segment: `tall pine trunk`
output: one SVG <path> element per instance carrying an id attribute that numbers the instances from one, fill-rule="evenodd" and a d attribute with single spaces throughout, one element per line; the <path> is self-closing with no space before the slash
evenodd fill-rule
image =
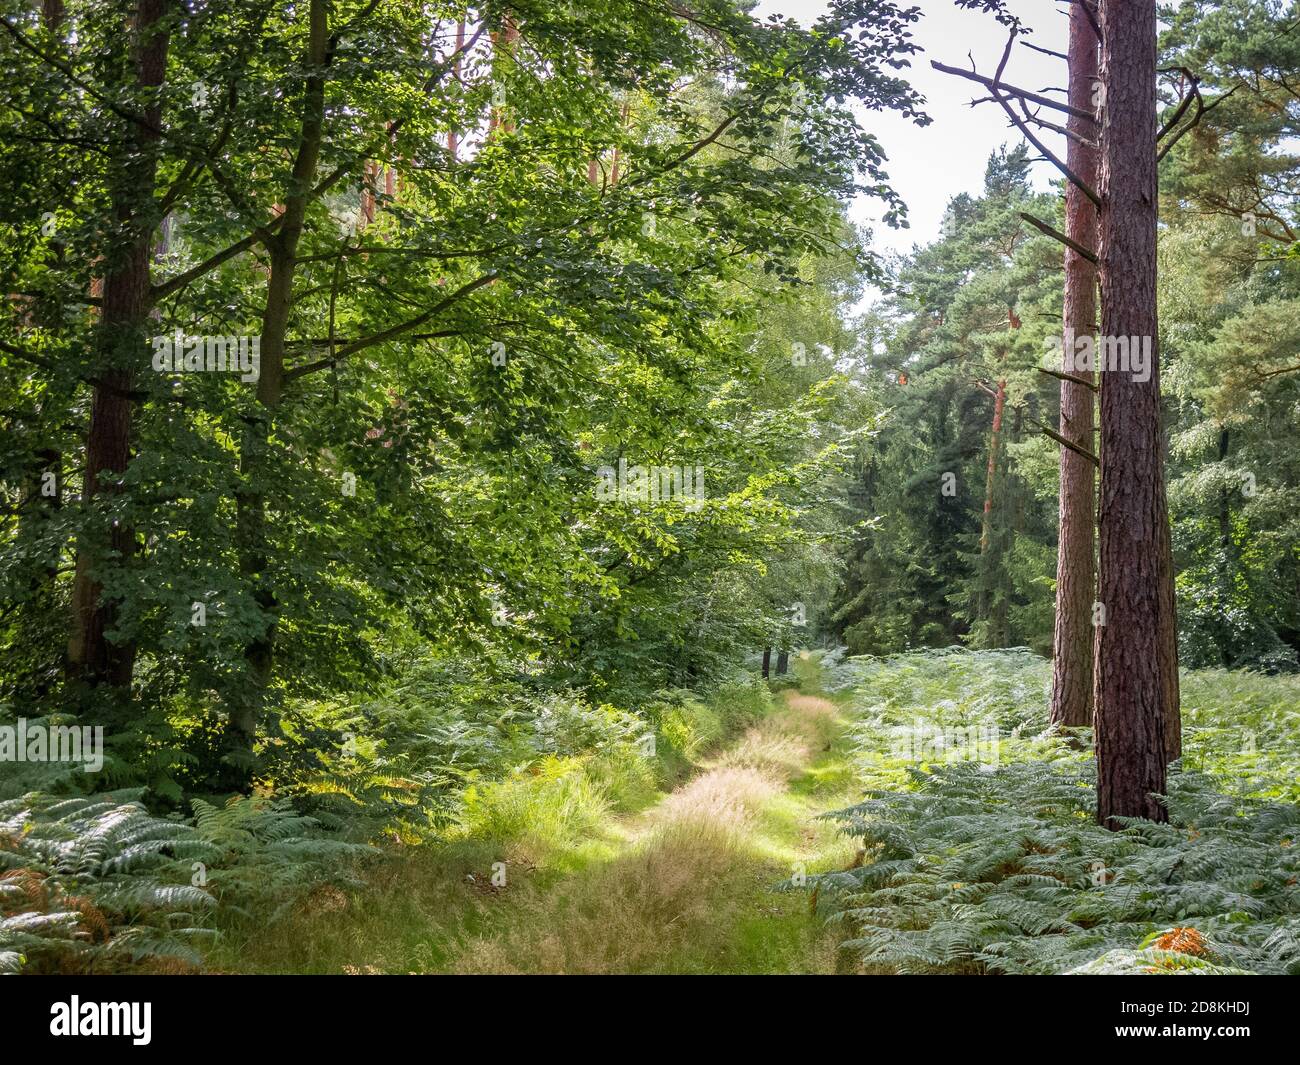
<path id="1" fill-rule="evenodd" d="M 1095 593 L 1095 483 L 1093 463 L 1087 458 L 1062 445 L 1060 449 L 1059 520 L 1051 721 L 1060 726 L 1085 727 L 1093 724 L 1093 647 L 1092 604 Z M 1097 82 L 1099 41 L 1081 3 L 1071 5 L 1069 43 L 1069 104 L 1083 110 L 1092 111 Z M 1063 336 L 1095 336 L 1097 329 L 1097 277 L 1093 264 L 1067 247 L 1064 254 L 1065 283 L 1063 321 Z M 1087 452 L 1094 451 L 1094 392 L 1084 384 L 1061 380 L 1059 434 Z M 1077 186 L 1066 181 L 1066 234 L 1079 244 L 1095 251 L 1098 246 L 1096 206 Z M 1098 150 L 1070 137 L 1067 150 L 1067 165 L 1091 188 L 1098 186 Z M 1097 128 L 1085 119 L 1071 115 L 1068 128 L 1080 138 L 1095 140 Z M 1092 371 L 1074 370 L 1075 375 L 1093 379 Z"/>
<path id="2" fill-rule="evenodd" d="M 141 111 L 141 121 L 131 123 L 122 142 L 124 152 L 112 194 L 113 219 L 125 235 L 120 254 L 110 258 L 103 280 L 101 311 L 95 339 L 94 362 L 96 376 L 85 453 L 83 502 L 116 490 L 129 461 L 133 415 L 133 390 L 138 370 L 148 365 L 144 332 L 150 306 L 150 260 L 155 224 L 152 195 L 156 180 L 157 151 L 161 137 L 161 105 L 157 91 L 164 82 L 170 34 L 160 27 L 171 0 L 139 0 L 134 18 L 132 47 L 137 89 L 153 94 Z M 87 528 L 78 539 L 68 657 L 69 674 L 93 684 L 129 689 L 136 656 L 129 641 L 112 641 L 107 637 L 117 619 L 117 604 L 104 598 L 98 575 L 108 566 L 121 566 L 134 552 L 135 531 L 114 520 L 107 528 Z"/>
<path id="3" fill-rule="evenodd" d="M 978 595 L 975 614 L 984 627 L 984 633 L 979 643 L 980 647 L 1005 647 L 1009 641 L 1006 610 L 1006 597 L 998 594 L 1002 578 L 1003 552 L 1007 544 L 1003 529 L 994 538 L 994 503 L 999 490 L 1004 487 L 1000 461 L 1006 394 L 1006 380 L 1000 378 L 996 390 L 988 390 L 994 397 L 994 411 L 991 430 L 980 543 Z M 998 510 L 1001 516 L 1006 503 L 1001 503 Z"/>
<path id="4" fill-rule="evenodd" d="M 1165 687 L 1161 662 L 1163 605 L 1162 528 L 1165 522 L 1159 395 L 1156 300 L 1156 9 L 1154 0 L 1106 0 L 1102 10 L 1102 73 L 1105 83 L 1101 178 L 1101 242 L 1102 333 L 1110 337 L 1150 338 L 1152 373 L 1144 383 L 1119 370 L 1101 372 L 1101 480 L 1099 538 L 1099 599 L 1106 610 L 1097 643 L 1095 732 L 1098 818 L 1104 826 L 1118 828 L 1112 817 L 1142 817 L 1164 822 L 1168 815 L 1156 796 L 1166 792 Z"/>

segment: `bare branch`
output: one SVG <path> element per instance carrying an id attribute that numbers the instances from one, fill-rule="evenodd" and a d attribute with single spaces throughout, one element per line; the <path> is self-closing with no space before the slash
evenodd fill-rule
<path id="1" fill-rule="evenodd" d="M 1007 100 L 1002 96 L 998 87 L 1001 75 L 1006 65 L 1016 37 L 1016 31 L 1013 27 L 995 77 L 988 81 L 991 93 L 1020 132 L 1040 154 L 1063 174 L 1100 209 L 1102 205 L 1098 194 L 1089 186 L 1063 161 L 1058 158 L 1035 136 L 1026 123 L 1017 116 Z M 1081 109 L 1071 108 L 1072 113 Z"/>
<path id="2" fill-rule="evenodd" d="M 1019 212 L 1019 217 L 1032 225 L 1046 235 L 1055 239 L 1094 265 L 1099 265 L 1098 255 L 1077 242 L 1070 237 L 1039 219 L 1025 212 Z"/>
<path id="3" fill-rule="evenodd" d="M 1093 465 L 1099 468 L 1100 464 L 1098 457 L 1092 453 L 1068 440 L 1052 429 L 1040 422 L 1035 422 L 1040 431 L 1062 446 L 1072 451 L 1093 463 Z"/>
<path id="4" fill-rule="evenodd" d="M 1039 104 L 1096 123 L 1095 116 L 1087 111 L 1036 93 L 1003 83 L 998 85 L 991 79 L 978 74 L 931 60 L 931 66 L 939 71 L 956 75 L 983 85 L 991 91 L 998 91 L 1032 101 Z"/>
<path id="5" fill-rule="evenodd" d="M 1044 54 L 1063 60 L 1068 61 L 1068 55 L 1043 47 L 1035 45 L 1027 41 L 1021 41 L 1021 45 Z"/>
<path id="6" fill-rule="evenodd" d="M 1036 113 L 1031 114 L 1025 101 L 1019 100 L 1022 112 L 1027 120 L 1042 128 L 1048 129 L 1089 148 L 1098 149 L 1099 145 L 1094 141 L 1082 136 L 1065 126 L 1061 126 L 1044 120 Z"/>

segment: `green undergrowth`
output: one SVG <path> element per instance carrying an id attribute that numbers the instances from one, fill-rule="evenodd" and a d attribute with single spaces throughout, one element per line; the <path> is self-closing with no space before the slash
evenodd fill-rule
<path id="1" fill-rule="evenodd" d="M 193 797 L 170 811 L 142 789 L 92 795 L 76 794 L 88 775 L 38 774 L 0 797 L 0 968 L 7 972 L 240 970 L 338 969 L 329 947 L 336 912 L 360 898 L 378 899 L 377 914 L 426 901 L 444 940 L 473 924 L 481 895 L 494 893 L 494 869 L 542 881 L 606 856 L 618 846 L 619 824 L 691 774 L 700 759 L 771 711 L 768 687 L 741 676 L 704 693 L 668 691 L 637 711 L 592 702 L 573 692 L 532 689 L 520 681 L 494 681 L 445 659 L 422 659 L 378 695 L 354 704 L 298 703 L 284 710 L 278 735 L 261 751 L 265 778 L 252 798 Z M 303 919 L 319 922 L 320 950 L 299 938 Z M 406 955 L 437 959 L 437 936 Z"/>
<path id="2" fill-rule="evenodd" d="M 217 969 L 270 972 L 439 971 L 451 965 L 465 942 L 499 931 L 519 914 L 523 900 L 544 899 L 564 877 L 579 877 L 616 860 L 628 850 L 632 820 L 690 777 L 714 751 L 772 713 L 773 701 L 766 686 L 744 679 L 720 685 L 707 695 L 669 690 L 633 714 L 606 708 L 584 708 L 576 699 L 525 727 L 497 713 L 497 737 L 475 741 L 475 751 L 502 751 L 502 764 L 462 761 L 461 785 L 435 823 L 417 832 L 410 821 L 390 836 L 358 889 L 318 891 L 306 899 L 290 919 L 270 928 L 253 922 L 233 921 L 209 957 Z"/>
<path id="3" fill-rule="evenodd" d="M 389 844 L 359 889 L 317 893 L 286 923 L 223 938 L 210 957 L 217 968 L 245 972 L 458 972 L 462 973 L 783 972 L 833 971 L 834 943 L 801 896 L 772 890 L 785 877 L 814 875 L 850 864 L 853 847 L 817 814 L 849 800 L 849 761 L 842 721 L 831 702 L 774 700 L 765 686 L 742 683 L 700 697 L 671 692 L 644 713 L 656 730 L 652 756 L 644 742 L 577 755 L 543 757 L 500 780 L 471 784 L 454 821 L 438 840 Z"/>
<path id="4" fill-rule="evenodd" d="M 203 964 L 203 950 L 215 942 L 215 914 L 274 922 L 315 884 L 358 884 L 354 867 L 373 851 L 365 846 L 329 836 L 315 819 L 295 813 L 287 802 L 260 798 L 237 798 L 219 806 L 196 800 L 193 819 L 160 818 L 147 811 L 137 790 L 53 799 L 35 792 L 0 802 L 0 973 L 189 972 Z"/>
<path id="5" fill-rule="evenodd" d="M 835 668 L 832 687 L 851 696 L 853 760 L 866 800 L 831 815 L 865 849 L 862 866 L 816 879 L 819 901 L 858 967 L 866 971 L 973 973 L 1300 971 L 1300 816 L 1292 770 L 1300 761 L 1295 728 L 1300 699 L 1298 678 L 1197 671 L 1183 675 L 1185 758 L 1170 771 L 1168 826 L 1134 819 L 1114 833 L 1095 824 L 1095 767 L 1089 751 L 1048 730 L 1050 664 L 1027 651 L 933 652 L 844 661 Z M 1169 952 L 1183 957 L 1175 966 L 1162 959 Z M 1179 947 L 1163 951 L 1161 936 Z"/>

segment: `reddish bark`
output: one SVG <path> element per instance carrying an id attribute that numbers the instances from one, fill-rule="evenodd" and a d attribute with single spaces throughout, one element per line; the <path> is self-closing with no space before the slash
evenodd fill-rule
<path id="1" fill-rule="evenodd" d="M 1094 534 L 1095 530 L 1094 467 L 1088 458 L 1064 446 L 1060 447 L 1059 523 L 1051 721 L 1060 726 L 1085 727 L 1093 723 L 1093 648 L 1092 605 L 1095 593 Z M 1069 64 L 1069 104 L 1091 112 L 1098 75 L 1098 39 L 1083 5 L 1076 3 L 1070 9 Z M 1095 336 L 1097 329 L 1096 269 L 1087 259 L 1066 248 L 1063 336 Z M 1090 453 L 1094 449 L 1094 392 L 1083 384 L 1061 380 L 1059 435 Z M 1091 200 L 1071 182 L 1066 182 L 1066 234 L 1079 244 L 1095 251 L 1098 245 L 1097 211 Z M 1067 166 L 1094 189 L 1098 182 L 1098 150 L 1072 138 L 1068 141 Z M 1080 137 L 1093 140 L 1097 128 L 1088 120 L 1071 115 L 1068 128 Z M 1072 370 L 1077 375 L 1093 380 L 1092 371 Z"/>
<path id="2" fill-rule="evenodd" d="M 493 65 L 494 77 L 497 70 L 503 67 L 502 59 L 513 58 L 513 45 L 519 36 L 519 32 L 513 20 L 506 16 L 503 25 L 503 31 L 490 33 L 493 50 Z M 489 122 L 489 135 L 499 127 L 507 134 L 515 129 L 515 124 L 511 118 L 507 107 L 493 107 Z"/>
<path id="3" fill-rule="evenodd" d="M 456 57 L 453 64 L 453 75 L 458 82 L 462 80 L 463 58 L 461 54 L 465 44 L 466 24 L 462 19 L 457 26 L 455 52 Z M 457 158 L 459 143 L 459 133 L 454 129 L 448 132 L 447 147 L 453 161 Z"/>
<path id="4" fill-rule="evenodd" d="M 102 279 L 102 300 L 95 344 L 97 382 L 93 393 L 86 447 L 83 499 L 87 501 L 102 493 L 115 491 L 129 461 L 132 426 L 132 393 L 136 372 L 147 363 L 143 332 L 150 306 L 150 260 L 155 220 L 149 217 L 151 202 L 140 208 L 143 190 L 153 190 L 156 180 L 157 146 L 161 138 L 161 105 L 156 101 L 144 109 L 141 121 L 132 123 L 124 143 L 123 177 L 113 191 L 113 215 L 126 236 L 126 246 Z M 106 637 L 116 622 L 116 604 L 104 600 L 96 572 L 113 558 L 118 565 L 134 552 L 134 531 L 115 521 L 108 529 L 91 529 L 79 539 L 72 595 L 72 613 L 68 655 L 69 672 L 91 682 L 129 688 L 134 662 L 134 647 L 124 641 L 112 642 Z M 132 49 L 138 87 L 153 90 L 164 82 L 170 34 L 157 28 L 171 6 L 169 0 L 140 0 L 134 17 Z"/>
<path id="5" fill-rule="evenodd" d="M 1006 381 L 1003 379 L 998 382 L 995 399 L 986 482 L 986 494 L 983 513 L 983 527 L 980 545 L 981 554 L 987 550 L 990 537 L 995 479 L 1005 401 Z"/>
<path id="6" fill-rule="evenodd" d="M 1165 523 L 1158 373 L 1154 366 L 1149 380 L 1142 383 L 1119 371 L 1101 373 L 1101 480 L 1099 537 L 1099 598 L 1107 613 L 1097 643 L 1095 729 L 1098 819 L 1105 826 L 1118 829 L 1113 816 L 1167 820 L 1167 812 L 1156 797 L 1166 790 L 1165 690 L 1161 666 L 1162 527 Z M 1153 364 L 1158 364 L 1156 298 L 1156 9 L 1154 0 L 1107 0 L 1102 9 L 1102 71 L 1106 86 L 1102 139 L 1100 247 L 1103 335 L 1151 338 Z"/>

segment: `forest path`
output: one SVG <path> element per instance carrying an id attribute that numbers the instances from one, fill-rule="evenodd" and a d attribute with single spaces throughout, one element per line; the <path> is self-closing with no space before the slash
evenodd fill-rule
<path id="1" fill-rule="evenodd" d="M 700 765 L 688 780 L 635 815 L 608 814 L 562 845 L 469 838 L 458 845 L 393 847 L 350 893 L 329 886 L 313 892 L 290 918 L 270 928 L 230 930 L 215 947 L 208 964 L 217 971 L 272 973 L 814 973 L 835 970 L 836 940 L 810 912 L 807 891 L 774 891 L 783 880 L 847 867 L 855 847 L 818 815 L 858 801 L 844 720 L 834 702 L 788 689 L 780 693 L 776 709 Z M 519 813 L 526 824 L 538 811 L 527 806 Z"/>
<path id="2" fill-rule="evenodd" d="M 773 886 L 793 876 L 847 866 L 853 847 L 816 815 L 852 802 L 841 718 L 833 702 L 788 690 L 781 695 L 782 706 L 704 764 L 694 777 L 628 822 L 613 853 L 513 901 L 504 891 L 499 922 L 490 918 L 455 946 L 445 968 L 458 973 L 769 973 L 834 971 L 835 943 L 810 913 L 806 892 L 775 892 Z"/>

